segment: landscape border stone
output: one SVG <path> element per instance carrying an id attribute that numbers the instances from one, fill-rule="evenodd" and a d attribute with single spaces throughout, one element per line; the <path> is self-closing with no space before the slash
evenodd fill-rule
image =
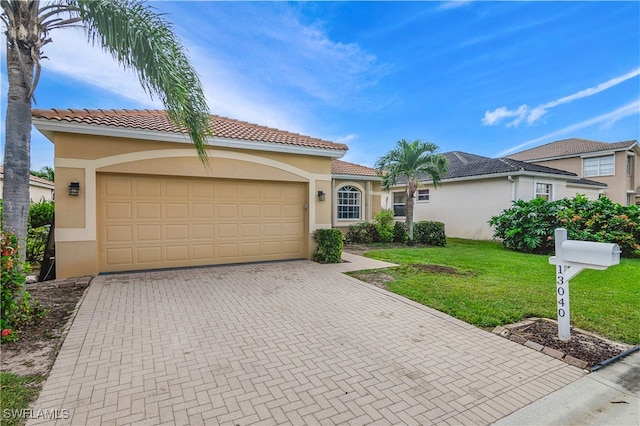
<path id="1" fill-rule="evenodd" d="M 555 358 L 582 369 L 588 373 L 592 371 L 588 366 L 588 362 L 566 354 L 554 348 L 544 346 L 536 342 L 527 339 L 515 333 L 513 331 L 539 321 L 545 321 L 556 324 L 552 319 L 533 317 L 520 322 L 502 326 L 498 326 L 493 329 L 492 333 L 528 347 L 534 350 L 542 352 Z M 572 327 L 576 332 L 601 339 L 610 344 L 624 347 L 628 346 L 620 343 L 611 341 L 595 334 L 587 331 Z"/>

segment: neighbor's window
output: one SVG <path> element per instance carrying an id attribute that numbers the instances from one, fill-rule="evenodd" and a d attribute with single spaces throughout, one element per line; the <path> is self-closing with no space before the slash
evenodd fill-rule
<path id="1" fill-rule="evenodd" d="M 394 216 L 406 216 L 406 200 L 407 202 L 406 192 L 393 192 L 393 206 Z"/>
<path id="2" fill-rule="evenodd" d="M 536 192 L 535 196 L 538 198 L 543 198 L 548 201 L 551 201 L 552 197 L 552 184 L 538 183 L 536 185 Z"/>
<path id="3" fill-rule="evenodd" d="M 430 197 L 429 189 L 420 189 L 422 190 L 417 190 L 417 197 L 416 195 L 417 201 L 429 201 Z"/>
<path id="4" fill-rule="evenodd" d="M 609 175 L 614 175 L 614 158 L 613 154 L 608 156 L 589 158 L 585 158 L 583 161 L 583 173 L 584 177 L 600 176 Z"/>
<path id="5" fill-rule="evenodd" d="M 344 186 L 338 190 L 337 213 L 337 219 L 360 219 L 361 193 L 358 189 L 352 186 Z"/>
<path id="6" fill-rule="evenodd" d="M 628 176 L 631 176 L 633 173 L 633 163 L 634 157 L 632 156 L 627 156 L 626 168 L 626 172 Z"/>

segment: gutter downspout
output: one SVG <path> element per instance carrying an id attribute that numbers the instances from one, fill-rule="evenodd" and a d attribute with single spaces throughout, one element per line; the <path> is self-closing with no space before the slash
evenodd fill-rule
<path id="1" fill-rule="evenodd" d="M 511 200 L 514 201 L 516 200 L 516 183 L 514 179 L 513 179 L 511 175 L 510 176 L 509 174 L 508 179 L 511 183 Z"/>

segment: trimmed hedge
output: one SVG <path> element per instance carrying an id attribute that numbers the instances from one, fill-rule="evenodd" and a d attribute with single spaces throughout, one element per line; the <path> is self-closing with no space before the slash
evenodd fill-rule
<path id="1" fill-rule="evenodd" d="M 446 242 L 445 227 L 444 223 L 436 221 L 421 221 L 414 223 L 414 242 L 416 243 L 433 246 L 445 246 Z"/>
<path id="2" fill-rule="evenodd" d="M 342 255 L 343 241 L 344 237 L 341 231 L 337 229 L 318 229 L 313 234 L 314 241 L 317 243 L 317 247 L 312 259 L 320 263 L 340 263 L 342 260 Z"/>

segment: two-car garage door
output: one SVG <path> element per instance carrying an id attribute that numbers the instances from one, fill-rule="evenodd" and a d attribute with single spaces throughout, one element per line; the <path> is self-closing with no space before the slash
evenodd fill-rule
<path id="1" fill-rule="evenodd" d="M 244 181 L 239 180 L 103 174 L 97 176 L 98 198 L 98 245 L 101 272 L 135 270 L 301 258 L 305 257 L 307 244 L 306 237 L 305 205 L 307 197 L 306 184 L 295 182 Z"/>

